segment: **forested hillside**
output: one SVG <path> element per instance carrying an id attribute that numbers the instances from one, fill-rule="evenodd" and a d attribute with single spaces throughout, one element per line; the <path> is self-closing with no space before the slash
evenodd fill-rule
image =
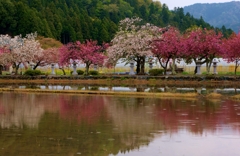
<path id="1" fill-rule="evenodd" d="M 160 2 L 149 0 L 0 0 L 0 34 L 8 34 L 12 36 L 21 34 L 24 35 L 32 32 L 36 32 L 41 36 L 54 38 L 64 43 L 78 40 L 83 41 L 87 39 L 98 40 L 99 43 L 105 42 L 109 42 L 113 37 L 118 28 L 118 22 L 127 17 L 137 16 L 142 18 L 145 22 L 149 22 L 158 26 L 164 27 L 169 25 L 178 27 L 182 32 L 193 26 L 199 26 L 209 28 L 213 28 L 201 18 L 202 19 L 195 19 L 189 13 L 185 14 L 182 8 L 175 9 L 174 11 L 170 11 L 166 5 L 162 5 Z M 232 31 L 228 29 L 224 31 L 225 35 L 229 35 Z"/>
<path id="2" fill-rule="evenodd" d="M 219 3 L 213 3 L 207 4 L 209 3 L 203 4 L 198 3 L 196 4 L 184 7 L 184 11 L 187 12 L 188 12 L 196 18 L 200 18 L 201 17 L 206 21 L 212 25 L 216 27 L 222 27 L 223 25 L 223 29 L 227 28 L 225 27 L 233 29 L 236 33 L 240 30 L 240 2 L 238 1 L 231 1 L 233 2 Z"/>

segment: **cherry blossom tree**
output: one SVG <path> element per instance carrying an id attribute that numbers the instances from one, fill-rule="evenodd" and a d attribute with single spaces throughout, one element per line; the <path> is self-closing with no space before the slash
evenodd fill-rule
<path id="1" fill-rule="evenodd" d="M 149 23 L 145 24 L 141 24 L 142 20 L 143 19 L 137 18 L 127 18 L 123 20 L 121 20 L 119 26 L 119 30 L 111 42 L 111 46 L 107 49 L 108 61 L 109 62 L 110 62 L 115 66 L 116 62 L 120 59 L 125 59 L 126 62 L 133 60 L 137 63 L 137 67 L 136 72 L 138 74 L 144 74 L 144 70 L 145 58 L 148 57 L 152 56 L 150 45 L 153 38 L 153 37 L 157 35 L 158 33 L 159 28 L 155 26 L 150 25 Z"/>
<path id="2" fill-rule="evenodd" d="M 7 60 L 5 58 L 7 57 L 8 53 L 9 52 L 7 48 L 3 47 L 1 48 L 0 49 L 0 75 L 2 75 L 2 73 L 3 67 L 7 65 Z"/>
<path id="3" fill-rule="evenodd" d="M 7 64 L 7 60 L 5 59 L 7 55 L 7 54 L 9 51 L 9 44 L 11 40 L 11 37 L 7 35 L 0 35 L 0 75 L 2 75 L 2 72 L 3 66 Z"/>
<path id="4" fill-rule="evenodd" d="M 221 54 L 222 35 L 220 32 L 216 32 L 213 30 L 202 29 L 198 28 L 199 29 L 196 29 L 186 33 L 185 45 L 185 57 L 189 60 L 193 59 L 196 64 L 198 63 L 202 64 L 206 63 L 206 70 L 208 74 L 210 72 L 210 68 L 212 64 L 214 58 L 220 56 Z M 195 72 L 196 74 L 196 70 L 195 68 Z"/>
<path id="5" fill-rule="evenodd" d="M 162 29 L 162 35 L 160 39 L 154 39 L 152 43 L 152 52 L 154 55 L 154 56 L 158 58 L 160 64 L 164 70 L 164 74 L 166 74 L 166 69 L 171 58 L 172 60 L 172 74 L 176 74 L 175 69 L 175 63 L 176 59 L 181 57 L 184 49 L 183 42 L 182 38 L 183 38 L 178 29 L 177 29 L 173 27 L 168 27 L 170 28 L 166 28 Z"/>
<path id="6" fill-rule="evenodd" d="M 82 44 L 79 42 L 76 43 L 80 46 L 80 50 L 79 57 L 82 62 L 85 63 L 86 67 L 85 73 L 87 76 L 89 72 L 89 68 L 91 64 L 93 64 L 97 65 L 102 66 L 104 62 L 104 59 L 106 59 L 106 57 L 102 52 L 105 50 L 106 46 L 104 43 L 103 46 L 101 46 L 97 45 L 97 41 L 95 41 L 87 40 L 86 42 Z"/>
<path id="7" fill-rule="evenodd" d="M 1 40 L 0 43 L 1 41 L 1 46 L 4 46 L 4 48 L 2 48 L 1 59 L 1 63 L 4 65 L 10 65 L 12 64 L 16 66 L 13 61 L 13 51 L 21 45 L 19 42 L 21 38 L 21 36 L 15 36 L 13 39 L 11 36 L 7 35 L 1 35 L 0 40 Z"/>
<path id="8" fill-rule="evenodd" d="M 34 59 L 33 62 L 35 63 L 33 69 L 34 70 L 39 66 L 44 66 L 49 65 L 55 63 L 59 63 L 59 48 L 54 47 L 52 48 L 45 49 L 43 50 L 41 55 L 37 55 Z"/>
<path id="9" fill-rule="evenodd" d="M 21 63 L 29 63 L 33 61 L 35 57 L 36 57 L 42 54 L 42 49 L 39 42 L 36 40 L 35 40 L 37 36 L 37 33 L 30 33 L 32 34 L 27 34 L 23 39 L 21 35 L 16 36 L 12 38 L 7 35 L 6 35 L 2 37 L 5 41 L 5 46 L 7 50 L 5 54 L 1 56 L 4 56 L 5 65 L 11 63 L 15 69 L 15 74 L 18 74 L 18 70 Z"/>
<path id="10" fill-rule="evenodd" d="M 225 40 L 223 44 L 223 58 L 227 60 L 228 63 L 233 62 L 235 63 L 235 68 L 234 72 L 236 76 L 237 68 L 239 67 L 240 63 L 240 32 L 237 34 L 233 34 L 230 38 Z"/>
<path id="11" fill-rule="evenodd" d="M 105 46 L 103 45 L 104 46 L 97 45 L 97 41 L 94 41 L 88 40 L 85 43 L 81 43 L 78 41 L 74 43 L 68 43 L 67 45 L 63 45 L 60 49 L 60 65 L 68 65 L 75 62 L 81 62 L 85 64 L 86 66 L 85 75 L 88 75 L 90 65 L 95 64 L 99 65 L 103 65 L 104 61 L 105 57 L 106 58 L 102 52 L 103 51 L 105 50 Z"/>

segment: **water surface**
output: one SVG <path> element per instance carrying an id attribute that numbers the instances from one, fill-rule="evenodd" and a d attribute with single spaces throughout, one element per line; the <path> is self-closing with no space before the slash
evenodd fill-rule
<path id="1" fill-rule="evenodd" d="M 17 84 L 2 84 L 1 86 L 0 84 L 0 88 L 13 88 L 28 89 L 32 89 L 53 90 L 71 90 L 75 91 L 77 90 L 81 90 L 92 91 L 90 90 L 99 91 L 104 91 L 125 92 L 161 92 L 182 93 L 196 93 L 202 94 L 217 93 L 225 95 L 232 95 L 239 94 L 240 92 L 240 88 L 239 88 L 232 86 L 218 86 L 220 87 L 214 86 L 210 87 L 202 86 L 197 86 L 181 87 L 162 85 L 164 86 L 154 85 L 155 86 L 147 85 L 135 85 L 131 86 L 117 85 L 98 85 L 90 84 L 92 85 L 86 84 L 80 84 L 64 85 L 60 84 L 58 85 L 44 84 L 46 85 L 40 84 L 42 85 L 34 84 L 25 84 L 21 85 Z"/>
<path id="2" fill-rule="evenodd" d="M 143 156 L 147 155 L 156 156 L 160 155 L 169 156 L 211 156 L 240 155 L 238 148 L 240 143 L 240 103 L 229 99 L 221 99 L 217 100 L 205 99 L 172 99 L 124 97 L 102 96 L 71 95 L 57 94 L 30 94 L 0 93 L 0 155 L 64 155 L 104 156 L 108 155 L 111 156 L 115 155 L 120 156 Z"/>

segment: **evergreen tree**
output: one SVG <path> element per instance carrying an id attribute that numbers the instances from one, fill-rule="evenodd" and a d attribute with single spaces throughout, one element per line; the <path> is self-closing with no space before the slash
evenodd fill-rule
<path id="1" fill-rule="evenodd" d="M 24 35 L 33 32 L 37 31 L 39 35 L 54 38 L 64 43 L 77 40 L 84 41 L 87 39 L 99 39 L 99 43 L 109 41 L 113 38 L 115 33 L 116 33 L 119 22 L 127 17 L 143 17 L 144 22 L 148 22 L 160 27 L 164 27 L 170 25 L 178 27 L 181 32 L 183 32 L 190 27 L 195 26 L 193 25 L 214 29 L 202 19 L 196 19 L 188 13 L 185 15 L 182 8 L 177 8 L 173 11 L 169 10 L 166 4 L 161 5 L 160 1 L 146 0 L 105 0 L 101 1 L 97 0 L 0 0 L 0 34 L 18 35 L 20 34 Z M 225 37 L 229 36 L 233 30 L 222 27 L 217 29 L 222 31 Z"/>

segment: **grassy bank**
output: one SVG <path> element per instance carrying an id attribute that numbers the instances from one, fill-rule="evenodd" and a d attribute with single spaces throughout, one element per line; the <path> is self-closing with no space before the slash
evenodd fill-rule
<path id="1" fill-rule="evenodd" d="M 45 93 L 64 94 L 87 94 L 92 95 L 90 94 L 99 95 L 103 95 L 122 96 L 127 96 L 148 97 L 152 97 L 156 98 L 161 97 L 166 97 L 183 98 L 194 98 L 200 96 L 196 93 L 161 93 L 143 92 L 122 92 L 104 91 L 95 91 L 77 90 L 53 90 L 35 89 L 23 89 L 15 88 L 17 89 L 7 88 L 0 88 L 0 92 L 5 92 L 24 93 Z"/>
<path id="2" fill-rule="evenodd" d="M 230 76 L 226 77 L 226 76 L 174 76 L 140 76 L 112 75 L 110 76 L 54 76 L 38 76 L 34 77 L 28 76 L 4 76 L 0 77 L 0 84 L 45 84 L 51 84 L 55 85 L 57 84 L 61 85 L 72 84 L 81 85 L 79 84 L 90 85 L 97 85 L 112 86 L 116 85 L 121 86 L 135 86 L 140 85 L 159 86 L 163 86 L 188 87 L 202 87 L 200 86 L 209 87 L 214 87 L 225 88 L 227 87 L 240 88 L 240 77 Z"/>

